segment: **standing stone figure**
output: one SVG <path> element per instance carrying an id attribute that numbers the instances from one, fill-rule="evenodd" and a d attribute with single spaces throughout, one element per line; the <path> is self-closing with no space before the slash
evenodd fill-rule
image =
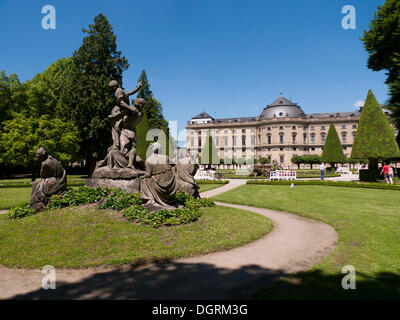
<path id="1" fill-rule="evenodd" d="M 106 158 L 98 163 L 92 177 L 99 178 L 131 178 L 136 177 L 138 173 L 135 167 L 135 163 L 140 163 L 143 161 L 136 155 L 136 128 L 143 116 L 143 108 L 145 104 L 145 100 L 141 98 L 136 99 L 133 107 L 129 103 L 129 96 L 135 94 L 142 86 L 141 82 L 134 90 L 128 92 L 123 90 L 115 80 L 109 82 L 109 87 L 115 91 L 116 103 L 109 116 L 112 122 L 112 135 L 113 145 L 108 149 Z M 113 169 L 132 169 L 132 171 L 118 171 Z"/>
<path id="2" fill-rule="evenodd" d="M 66 191 L 67 177 L 66 172 L 59 161 L 47 154 L 45 149 L 42 147 L 37 150 L 36 155 L 37 159 L 42 162 L 41 167 L 40 175 L 41 179 L 33 183 L 30 201 L 30 207 L 34 210 L 39 211 L 43 210 L 48 202 L 49 198 L 53 195 L 63 195 Z"/>
<path id="3" fill-rule="evenodd" d="M 145 162 L 146 172 L 144 176 L 140 177 L 140 196 L 145 202 L 145 206 L 149 211 L 153 211 L 161 209 L 167 209 L 171 210 L 176 209 L 177 203 L 175 196 L 178 189 L 175 169 L 174 165 L 170 164 L 168 156 L 160 154 L 161 152 L 161 146 L 158 142 L 154 142 L 149 147 L 151 155 Z"/>

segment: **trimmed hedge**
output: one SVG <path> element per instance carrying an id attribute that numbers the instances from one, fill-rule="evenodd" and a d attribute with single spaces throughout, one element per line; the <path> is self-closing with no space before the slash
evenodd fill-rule
<path id="1" fill-rule="evenodd" d="M 367 188 L 377 189 L 396 190 L 400 190 L 400 184 L 372 183 L 364 182 L 366 183 L 360 182 L 332 181 L 313 180 L 309 181 L 305 180 L 282 180 L 278 181 L 260 180 L 257 181 L 249 180 L 245 183 L 248 184 L 271 185 L 291 185 L 292 183 L 295 185 L 320 185 L 325 186 L 344 187 Z"/>
<path id="2" fill-rule="evenodd" d="M 196 180 L 196 183 L 199 184 L 227 184 L 230 182 L 227 180 Z"/>

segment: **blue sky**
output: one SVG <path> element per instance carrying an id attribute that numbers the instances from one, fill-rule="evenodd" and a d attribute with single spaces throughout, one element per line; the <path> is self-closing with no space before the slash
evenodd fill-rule
<path id="1" fill-rule="evenodd" d="M 146 69 L 153 93 L 162 104 L 165 118 L 177 121 L 179 130 L 185 127 L 186 121 L 204 109 L 214 117 L 257 116 L 265 106 L 277 98 L 281 87 L 285 96 L 298 103 L 307 113 L 355 110 L 355 101 L 364 100 L 368 89 L 372 89 L 379 101 L 383 103 L 388 98 L 384 72 L 373 72 L 366 67 L 368 57 L 359 38 L 367 28 L 377 6 L 383 4 L 384 0 L 337 0 L 333 1 L 317 0 L 206 0 L 198 1 L 190 0 L 106 1 L 70 0 L 22 1 L 0 0 L 0 36 L 2 43 L 0 54 L 0 68 L 8 73 L 17 73 L 22 81 L 28 80 L 61 57 L 69 56 L 81 45 L 83 34 L 81 30 L 93 22 L 94 16 L 101 12 L 108 18 L 116 34 L 118 47 L 128 60 L 131 66 L 124 74 L 124 87 L 130 89 L 134 87 L 142 69 Z M 56 8 L 56 30 L 43 30 L 41 26 L 42 15 L 41 8 L 48 3 Z M 353 5 L 356 9 L 356 30 L 345 30 L 340 26 L 344 15 L 340 12 L 344 5 Z"/>

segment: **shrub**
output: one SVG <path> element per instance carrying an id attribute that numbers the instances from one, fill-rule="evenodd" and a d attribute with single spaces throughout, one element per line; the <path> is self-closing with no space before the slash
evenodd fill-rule
<path id="1" fill-rule="evenodd" d="M 9 214 L 8 212 L 8 217 L 12 219 L 16 219 L 35 214 L 36 212 L 35 210 L 30 208 L 29 205 L 29 203 L 25 202 L 26 203 L 22 203 L 10 209 Z"/>
<path id="2" fill-rule="evenodd" d="M 110 189 L 107 194 L 105 198 L 101 200 L 99 204 L 99 208 L 104 209 L 111 209 L 119 211 L 127 208 L 134 205 L 140 205 L 142 202 L 138 193 L 133 194 L 119 188 Z"/>
<path id="3" fill-rule="evenodd" d="M 80 188 L 68 191 L 64 196 L 55 195 L 50 198 L 50 201 L 46 208 L 47 210 L 51 210 L 71 206 L 76 206 L 78 205 L 94 203 L 99 201 L 107 195 L 107 189 L 103 189 L 99 187 L 93 188 L 86 186 L 81 186 Z"/>
<path id="4" fill-rule="evenodd" d="M 137 203 L 125 210 L 123 215 L 130 220 L 135 220 L 135 221 L 150 225 L 157 228 L 163 225 L 177 225 L 184 224 L 196 221 L 201 215 L 199 208 L 204 207 L 210 207 L 216 204 L 210 199 L 195 199 L 184 192 L 178 192 L 175 196 L 179 204 L 183 205 L 184 207 L 173 210 L 160 210 L 153 212 L 148 212 L 144 207 Z"/>

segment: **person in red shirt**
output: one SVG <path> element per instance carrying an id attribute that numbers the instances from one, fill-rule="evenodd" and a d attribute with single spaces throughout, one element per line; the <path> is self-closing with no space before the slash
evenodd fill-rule
<path id="1" fill-rule="evenodd" d="M 382 169 L 380 174 L 382 175 L 383 172 L 385 183 L 389 183 L 388 182 L 389 167 L 384 161 Z"/>

